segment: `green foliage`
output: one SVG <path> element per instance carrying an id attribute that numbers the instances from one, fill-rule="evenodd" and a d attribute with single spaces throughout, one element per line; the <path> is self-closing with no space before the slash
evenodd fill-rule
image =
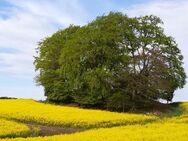
<path id="1" fill-rule="evenodd" d="M 134 108 L 139 104 L 144 104 L 161 99 L 171 101 L 175 90 L 184 86 L 186 76 L 182 64 L 183 57 L 173 38 L 165 35 L 161 26 L 162 22 L 158 17 L 152 15 L 148 16 L 131 18 L 121 13 L 110 12 L 109 14 L 98 17 L 90 23 L 81 27 L 72 25 L 67 28 L 56 33 L 40 42 L 37 51 L 39 55 L 35 57 L 35 68 L 39 71 L 39 75 L 36 77 L 37 83 L 45 87 L 45 94 L 50 101 L 58 101 L 66 103 L 74 102 L 84 106 L 91 106 L 108 107 L 114 109 L 121 109 Z"/>

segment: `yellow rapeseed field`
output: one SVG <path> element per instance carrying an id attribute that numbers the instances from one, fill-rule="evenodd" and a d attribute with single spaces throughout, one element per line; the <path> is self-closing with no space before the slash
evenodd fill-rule
<path id="1" fill-rule="evenodd" d="M 65 125 L 69 125 L 85 127 L 100 127 L 100 125 L 109 127 L 110 128 L 101 128 L 89 129 L 85 131 L 79 133 L 59 135 L 52 136 L 46 137 L 36 137 L 7 139 L 0 139 L 0 141 L 188 141 L 188 103 L 183 103 L 179 105 L 183 110 L 181 114 L 172 117 L 158 118 L 151 116 L 145 116 L 141 114 L 121 114 L 110 112 L 95 110 L 87 110 L 83 109 L 60 106 L 56 106 L 52 105 L 39 103 L 32 100 L 0 100 L 0 105 L 8 106 L 0 109 L 0 113 L 2 113 L 2 116 L 10 119 L 14 119 L 22 121 L 34 122 L 46 124 Z M 150 120 L 152 121 L 147 124 L 146 120 Z M 121 125 L 114 127 L 110 127 L 112 125 Z M 130 125 L 124 125 L 125 123 Z M 134 122 L 136 124 L 130 124 Z M 151 119 L 156 119 L 152 120 Z"/>
<path id="2" fill-rule="evenodd" d="M 179 108 L 183 109 L 182 110 L 182 114 L 179 115 L 171 118 L 167 118 L 165 121 L 165 122 L 172 123 L 179 123 L 188 124 L 188 103 L 184 102 L 184 103 L 179 104 Z"/>
<path id="3" fill-rule="evenodd" d="M 29 134 L 30 130 L 27 126 L 20 123 L 15 122 L 13 121 L 9 121 L 4 119 L 0 119 L 0 135 L 1 139 L 3 137 L 12 137 L 21 136 L 25 136 Z"/>
<path id="4" fill-rule="evenodd" d="M 97 127 L 109 127 L 117 125 L 121 125 L 137 123 L 144 123 L 148 121 L 154 120 L 157 118 L 153 116 L 147 116 L 143 114 L 129 114 L 110 112 L 98 110 L 89 110 L 78 108 L 71 107 L 59 106 L 48 104 L 40 103 L 33 100 L 29 100 L 19 99 L 17 100 L 0 100 L 0 106 L 1 104 L 0 113 L 0 117 L 22 121 L 27 122 L 33 122 L 41 124 L 50 125 L 66 126 L 71 127 L 82 127 L 86 128 Z"/>
<path id="5" fill-rule="evenodd" d="M 173 124 L 152 123 L 154 124 L 140 125 L 131 125 L 118 127 L 108 128 L 95 129 L 86 131 L 85 132 L 68 135 L 60 135 L 48 137 L 44 137 L 28 138 L 26 139 L 22 138 L 10 139 L 0 140 L 3 141 L 187 141 L 188 139 L 187 128 L 188 130 L 188 124 Z"/>

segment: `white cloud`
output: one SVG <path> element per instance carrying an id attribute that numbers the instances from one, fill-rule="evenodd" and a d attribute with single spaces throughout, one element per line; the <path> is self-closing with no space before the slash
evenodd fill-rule
<path id="1" fill-rule="evenodd" d="M 37 42 L 44 38 L 44 37 L 49 36 L 60 28 L 64 28 L 72 23 L 77 24 L 83 24 L 84 19 L 87 12 L 83 11 L 79 3 L 75 0 L 53 0 L 55 1 L 47 0 L 5 0 L 12 5 L 11 6 L 0 9 L 0 15 L 3 15 L 3 17 L 0 16 L 0 50 L 0 78 L 2 79 L 0 83 L 0 96 L 6 96 L 21 97 L 39 99 L 43 98 L 43 90 L 39 87 L 34 86 L 34 78 L 36 74 L 33 64 L 35 52 L 35 48 L 37 47 Z M 10 84 L 12 82 L 16 83 L 10 86 L 4 85 L 3 81 L 7 81 L 7 77 Z M 6 49 L 10 49 L 15 50 L 12 52 L 6 52 Z M 30 86 L 29 86 L 24 83 L 30 83 Z M 17 79 L 18 83 L 14 80 Z"/>
<path id="2" fill-rule="evenodd" d="M 7 13 L 8 18 L 0 19 L 0 35 L 1 33 L 0 39 L 1 41 L 0 48 L 11 48 L 18 51 L 20 53 L 0 53 L 0 59 L 7 67 L 0 68 L 0 72 L 4 72 L 9 73 L 9 75 L 17 76 L 22 77 L 30 77 L 28 78 L 34 77 L 33 56 L 35 53 L 35 49 L 37 46 L 37 42 L 43 38 L 53 33 L 57 30 L 60 25 L 62 29 L 72 23 L 77 24 L 83 24 L 82 19 L 79 15 L 84 16 L 84 11 L 80 7 L 76 0 L 70 1 L 66 0 L 64 1 L 56 0 L 56 2 L 52 2 L 51 0 L 39 0 L 41 1 L 35 0 L 30 1 L 20 0 L 7 0 L 13 7 L 9 8 L 9 7 L 5 8 L 1 13 Z"/>

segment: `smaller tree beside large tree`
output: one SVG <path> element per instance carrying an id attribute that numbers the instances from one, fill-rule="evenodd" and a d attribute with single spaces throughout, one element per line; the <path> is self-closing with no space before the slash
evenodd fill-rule
<path id="1" fill-rule="evenodd" d="M 124 110 L 150 104 L 161 99 L 171 101 L 175 90 L 184 86 L 186 77 L 184 69 L 182 65 L 183 56 L 177 46 L 177 44 L 173 38 L 164 34 L 163 28 L 161 27 L 162 23 L 161 19 L 153 15 L 141 17 L 135 17 L 131 18 L 121 13 L 115 12 L 110 12 L 109 14 L 97 18 L 93 22 L 81 27 L 72 25 L 65 29 L 57 32 L 50 37 L 46 38 L 40 42 L 37 51 L 39 55 L 35 57 L 35 68 L 39 71 L 39 75 L 36 78 L 37 82 L 44 87 L 46 96 L 49 101 L 69 103 L 73 102 L 85 106 L 92 106 L 118 110 L 123 109 Z"/>

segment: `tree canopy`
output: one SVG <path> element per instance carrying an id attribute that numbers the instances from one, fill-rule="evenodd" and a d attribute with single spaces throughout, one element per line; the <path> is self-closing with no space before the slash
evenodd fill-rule
<path id="1" fill-rule="evenodd" d="M 71 25 L 67 28 L 54 33 L 51 37 L 47 37 L 40 42 L 37 49 L 38 54 L 35 58 L 34 64 L 39 73 L 39 74 L 36 78 L 38 84 L 44 86 L 45 94 L 49 101 L 68 103 L 77 103 L 83 106 L 95 106 L 112 109 L 121 109 L 125 110 L 131 108 L 135 108 L 140 105 L 146 105 L 155 101 L 164 100 L 171 101 L 174 95 L 174 91 L 179 88 L 184 88 L 186 75 L 183 66 L 183 57 L 174 39 L 170 36 L 165 35 L 162 26 L 163 23 L 160 18 L 153 15 L 138 17 L 128 17 L 128 16 L 118 12 L 110 12 L 109 14 L 98 17 L 93 21 L 84 26 L 77 26 Z"/>

